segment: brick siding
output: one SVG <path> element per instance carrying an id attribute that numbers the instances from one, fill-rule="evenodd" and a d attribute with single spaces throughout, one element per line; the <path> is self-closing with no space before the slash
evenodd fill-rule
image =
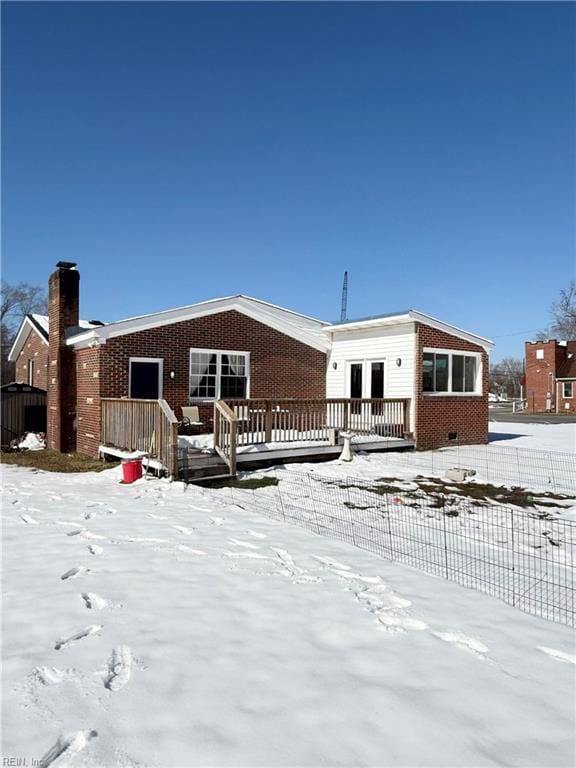
<path id="1" fill-rule="evenodd" d="M 415 435 L 416 447 L 422 451 L 455 444 L 476 444 L 488 442 L 488 402 L 489 370 L 488 355 L 482 347 L 422 324 L 417 324 L 416 362 L 415 371 L 415 392 L 416 414 Z M 427 395 L 422 392 L 422 375 L 423 351 L 425 347 L 481 353 L 482 367 L 482 395 Z M 456 433 L 456 440 L 449 440 L 448 433 Z"/>
<path id="2" fill-rule="evenodd" d="M 95 456 L 97 452 L 97 441 L 87 437 L 85 433 L 99 435 L 99 397 L 127 397 L 129 386 L 129 358 L 134 357 L 163 358 L 163 396 L 180 420 L 182 406 L 189 404 L 189 349 L 194 348 L 250 352 L 250 396 L 254 398 L 291 397 L 309 398 L 325 397 L 326 359 L 325 354 L 234 310 L 146 330 L 110 339 L 99 350 L 99 359 L 77 352 L 78 402 L 78 450 Z M 201 419 L 209 430 L 212 424 L 213 406 L 212 402 L 199 405 Z M 100 390 L 95 385 L 94 380 L 100 381 Z"/>
<path id="3" fill-rule="evenodd" d="M 45 390 L 47 389 L 48 346 L 36 330 L 30 329 L 15 365 L 15 382 L 20 383 L 30 384 Z M 33 381 L 29 383 L 28 374 L 28 364 L 31 359 L 34 363 Z"/>
<path id="4" fill-rule="evenodd" d="M 564 359 L 565 349 L 554 340 L 534 342 L 525 342 L 525 372 L 526 380 L 525 391 L 527 410 L 532 413 L 556 410 L 556 395 L 562 392 L 560 384 L 555 381 L 556 373 Z M 558 401 L 558 411 L 562 413 L 575 411 L 571 400 L 560 397 Z M 542 350 L 544 358 L 538 359 L 536 355 L 538 350 Z M 565 409 L 564 403 L 571 405 L 571 409 Z"/>
<path id="5" fill-rule="evenodd" d="M 76 441 L 76 450 L 81 453 L 96 457 L 98 453 L 98 447 L 100 443 L 100 370 L 102 348 L 92 349 L 88 348 L 76 351 L 77 420 Z"/>

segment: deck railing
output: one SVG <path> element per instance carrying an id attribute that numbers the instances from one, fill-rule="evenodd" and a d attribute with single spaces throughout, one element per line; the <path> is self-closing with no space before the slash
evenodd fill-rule
<path id="1" fill-rule="evenodd" d="M 214 436 L 214 447 L 216 451 L 228 466 L 231 475 L 236 475 L 236 456 L 238 419 L 233 410 L 223 401 L 216 401 L 214 404 L 214 416 L 213 420 Z"/>
<path id="2" fill-rule="evenodd" d="M 334 437 L 334 431 L 351 431 L 357 434 L 394 438 L 404 438 L 409 432 L 409 399 L 343 399 L 242 399 L 226 400 L 226 404 L 237 420 L 237 444 L 241 446 L 262 443 L 280 442 L 331 441 Z"/>
<path id="3" fill-rule="evenodd" d="M 176 476 L 178 455 L 177 440 L 178 421 L 165 400 L 153 400 L 118 398 L 102 398 L 101 403 L 101 441 L 102 445 L 126 451 L 142 451 L 150 457 L 159 460 L 170 475 Z"/>

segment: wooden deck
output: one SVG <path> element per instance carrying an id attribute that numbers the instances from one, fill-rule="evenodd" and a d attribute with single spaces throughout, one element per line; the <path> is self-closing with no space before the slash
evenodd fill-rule
<path id="1" fill-rule="evenodd" d="M 214 433 L 188 438 L 178 435 L 178 421 L 166 402 L 123 399 L 102 400 L 102 415 L 101 454 L 124 458 L 133 456 L 135 452 L 146 456 L 149 468 L 167 472 L 170 476 L 192 482 L 205 480 L 210 477 L 235 477 L 239 467 L 249 468 L 293 461 L 318 461 L 334 459 L 341 454 L 343 440 L 341 432 L 352 432 L 352 451 L 386 451 L 412 449 L 414 445 L 408 422 L 409 401 L 402 399 L 379 399 L 363 400 L 341 399 L 255 399 L 220 401 L 214 403 Z"/>

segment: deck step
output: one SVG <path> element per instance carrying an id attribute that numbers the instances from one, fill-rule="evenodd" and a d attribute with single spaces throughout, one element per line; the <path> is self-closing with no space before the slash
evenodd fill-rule
<path id="1" fill-rule="evenodd" d="M 213 483 L 218 483 L 222 481 L 235 479 L 233 478 L 235 477 L 229 474 L 222 474 L 199 477 L 195 479 L 189 479 L 187 483 L 202 486 L 209 486 Z"/>

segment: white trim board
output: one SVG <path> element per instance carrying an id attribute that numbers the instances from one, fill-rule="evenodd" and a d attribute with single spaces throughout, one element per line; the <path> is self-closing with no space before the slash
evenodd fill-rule
<path id="1" fill-rule="evenodd" d="M 84 333 L 77 334 L 67 340 L 66 344 L 79 348 L 104 345 L 108 339 L 224 312 L 236 311 L 320 351 L 325 352 L 330 348 L 330 340 L 323 335 L 322 331 L 326 324 L 268 304 L 252 298 L 240 295 L 221 299 L 211 300 L 190 306 L 125 320 L 92 329 Z"/>
<path id="2" fill-rule="evenodd" d="M 324 328 L 323 332 L 338 335 L 351 331 L 357 331 L 397 325 L 412 322 L 423 324 L 451 335 L 468 341 L 481 347 L 488 353 L 493 347 L 495 343 L 490 340 L 476 335 L 415 310 L 411 310 L 400 314 L 366 319 L 331 325 Z"/>
<path id="3" fill-rule="evenodd" d="M 129 357 L 128 386 L 128 397 L 131 398 L 131 379 L 132 363 L 158 363 L 158 399 L 162 399 L 163 395 L 163 366 L 164 360 L 162 358 Z"/>
<path id="4" fill-rule="evenodd" d="M 30 318 L 31 317 L 25 316 L 19 329 L 8 356 L 8 360 L 12 362 L 16 362 L 24 345 L 24 343 L 30 331 L 34 331 L 39 339 L 47 346 L 49 344 L 48 340 L 38 329 Z"/>

